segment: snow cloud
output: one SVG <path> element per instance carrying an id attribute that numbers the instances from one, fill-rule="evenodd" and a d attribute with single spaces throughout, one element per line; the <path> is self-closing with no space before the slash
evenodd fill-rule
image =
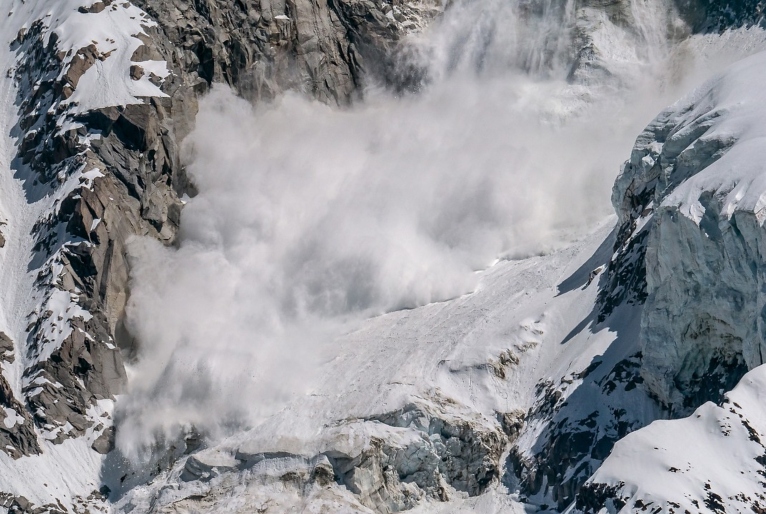
<path id="1" fill-rule="evenodd" d="M 452 83 L 421 97 L 397 99 L 382 96 L 351 110 L 337 110 L 289 94 L 270 106 L 254 108 L 225 88 L 216 88 L 202 103 L 196 130 L 187 141 L 188 168 L 200 191 L 184 208 L 179 248 L 165 248 L 151 240 L 136 240 L 131 248 L 134 258 L 132 295 L 128 311 L 129 328 L 143 345 L 133 373 L 131 396 L 122 404 L 128 411 L 118 436 L 127 445 L 145 443 L 126 439 L 174 430 L 179 422 L 211 430 L 251 423 L 281 407 L 291 394 L 306 392 L 330 336 L 348 321 L 464 295 L 476 287 L 475 270 L 485 268 L 498 258 L 542 253 L 574 236 L 609 213 L 609 186 L 630 146 L 628 135 L 595 123 L 575 121 L 564 126 L 526 108 L 514 85 L 500 81 L 477 88 L 471 83 Z"/>
<path id="2" fill-rule="evenodd" d="M 186 141 L 185 160 L 200 193 L 184 208 L 179 247 L 167 249 L 150 240 L 133 241 L 132 295 L 128 309 L 128 327 L 141 343 L 138 359 L 131 367 L 131 392 L 119 403 L 117 445 L 130 456 L 159 437 L 174 437 L 192 425 L 216 438 L 236 427 L 252 425 L 285 407 L 291 395 L 309 393 L 324 360 L 332 358 L 332 335 L 351 328 L 356 321 L 393 310 L 414 307 L 470 293 L 476 286 L 476 272 L 500 258 L 516 258 L 548 251 L 577 237 L 611 212 L 610 187 L 638 132 L 666 102 L 652 77 L 633 81 L 633 89 L 614 87 L 596 88 L 550 79 L 533 79 L 516 65 L 499 70 L 445 74 L 421 93 L 398 98 L 370 90 L 364 103 L 348 109 L 335 109 L 288 93 L 269 105 L 253 107 L 224 87 L 216 87 L 202 102 L 196 129 Z M 438 62 L 452 61 L 425 51 Z"/>

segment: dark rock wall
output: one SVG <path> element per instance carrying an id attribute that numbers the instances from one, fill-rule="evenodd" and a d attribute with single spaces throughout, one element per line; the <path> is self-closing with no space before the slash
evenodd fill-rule
<path id="1" fill-rule="evenodd" d="M 233 1 L 140 0 L 136 2 L 158 23 L 137 36 L 144 44 L 135 51 L 131 61 L 165 60 L 171 73 L 167 78 L 150 77 L 168 97 L 145 98 L 140 104 L 110 107 L 78 113 L 66 102 L 90 67 L 109 56 L 99 54 L 95 44 L 76 50 L 70 62 L 58 46 L 56 36 L 37 20 L 12 43 L 19 62 L 12 72 L 19 89 L 16 105 L 21 119 L 13 131 L 19 145 L 13 172 L 23 181 L 29 203 L 48 198 L 56 201 L 34 226 L 35 248 L 29 267 L 37 273 L 35 296 L 40 304 L 30 316 L 27 339 L 19 345 L 26 351 L 22 398 L 15 398 L 6 382 L 0 383 L 1 404 L 16 410 L 26 421 L 7 430 L 0 428 L 0 446 L 13 457 L 40 451 L 32 425 L 53 442 L 83 435 L 90 426 L 105 426 L 87 412 L 99 400 L 123 392 L 126 382 L 122 355 L 134 355 L 136 345 L 121 322 L 128 297 L 129 263 L 125 244 L 134 235 L 153 237 L 168 245 L 175 242 L 184 194 L 195 194 L 180 162 L 179 144 L 193 128 L 200 98 L 214 82 L 229 84 L 251 101 L 267 100 L 284 91 L 294 90 L 330 104 L 347 105 L 358 95 L 365 76 L 387 83 L 386 72 L 394 67 L 396 45 L 406 32 L 401 24 L 437 12 L 368 1 Z M 64 295 L 78 308 L 63 317 L 50 307 Z M 139 63 L 129 69 L 132 81 L 146 75 Z M 98 13 L 112 3 L 98 3 L 80 13 Z M 71 333 L 58 344 L 52 340 L 51 330 Z M 80 175 L 98 169 L 94 177 Z"/>
<path id="2" fill-rule="evenodd" d="M 166 60 L 171 68 L 188 82 L 224 83 L 233 87 L 244 97 L 252 101 L 267 100 L 286 90 L 297 91 L 330 104 L 346 105 L 359 95 L 366 79 L 391 84 L 395 81 L 396 45 L 407 32 L 402 22 L 421 23 L 436 13 L 436 8 L 417 8 L 396 1 L 346 0 L 238 0 L 232 2 L 219 0 L 136 0 L 136 4 L 160 24 L 148 31 L 153 42 L 141 49 L 138 57 Z"/>

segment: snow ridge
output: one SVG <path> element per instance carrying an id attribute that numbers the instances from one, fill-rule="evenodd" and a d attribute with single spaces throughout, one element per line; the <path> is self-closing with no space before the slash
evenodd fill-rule
<path id="1" fill-rule="evenodd" d="M 585 486 L 573 511 L 592 512 L 629 512 L 647 508 L 665 512 L 759 512 L 766 507 L 762 478 L 766 470 L 766 449 L 762 442 L 766 428 L 763 405 L 766 370 L 764 363 L 763 299 L 764 201 L 766 194 L 764 147 L 766 96 L 761 85 L 766 78 L 766 52 L 739 62 L 663 112 L 641 138 L 615 187 L 615 196 L 651 198 L 652 203 L 644 207 L 652 216 L 646 261 L 648 294 L 642 324 L 643 378 L 650 391 L 679 414 L 710 399 L 685 419 L 656 422 L 624 438 Z"/>

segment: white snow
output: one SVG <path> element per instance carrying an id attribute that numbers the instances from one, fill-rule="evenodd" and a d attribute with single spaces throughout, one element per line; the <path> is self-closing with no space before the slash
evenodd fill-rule
<path id="1" fill-rule="evenodd" d="M 60 2 L 59 10 L 53 15 L 51 29 L 59 36 L 59 49 L 72 52 L 66 59 L 70 60 L 79 49 L 95 44 L 99 54 L 109 56 L 103 60 L 97 59 L 94 64 L 81 78 L 73 95 L 63 103 L 77 106 L 71 112 L 81 112 L 104 107 L 142 103 L 141 97 L 162 97 L 167 96 L 156 86 L 150 82 L 148 74 L 136 81 L 129 77 L 132 54 L 143 44 L 135 35 L 145 34 L 144 28 L 156 25 L 143 11 L 128 2 L 116 2 L 99 13 L 81 13 L 76 10 L 82 2 L 81 1 Z M 164 79 L 169 73 L 164 62 L 149 61 L 140 64 Z"/>
<path id="2" fill-rule="evenodd" d="M 3 407 L 5 413 L 5 417 L 3 421 L 5 427 L 9 429 L 13 428 L 17 424 L 23 424 L 24 418 L 17 413 L 13 408 Z"/>
<path id="3" fill-rule="evenodd" d="M 99 476 L 103 461 L 103 456 L 93 451 L 89 446 L 93 443 L 84 437 L 76 439 L 69 439 L 60 444 L 43 443 L 44 453 L 40 455 L 27 457 L 15 460 L 0 451 L 0 491 L 23 496 L 36 504 L 41 505 L 58 500 L 64 505 L 73 505 L 77 498 L 86 498 L 101 487 Z"/>
<path id="4" fill-rule="evenodd" d="M 288 401 L 282 410 L 249 432 L 231 436 L 206 456 L 218 465 L 230 465 L 234 450 L 314 452 L 345 445 L 364 445 L 375 435 L 402 444 L 419 435 L 411 431 L 353 420 L 399 408 L 408 401 L 436 402 L 446 397 L 456 402 L 451 415 L 468 417 L 495 427 L 495 413 L 529 408 L 537 382 L 544 379 L 558 379 L 586 367 L 596 356 L 605 354 L 616 338 L 614 330 L 581 324 L 592 312 L 599 280 L 587 281 L 604 269 L 601 261 L 591 269 L 581 269 L 606 239 L 615 221 L 611 217 L 585 238 L 549 254 L 518 260 L 502 260 L 476 274 L 477 286 L 470 294 L 349 324 L 347 332 L 336 339 L 318 367 L 319 380 L 310 394 Z M 689 420 L 657 423 L 625 439 L 595 477 L 599 480 L 636 479 L 635 494 L 661 496 L 690 490 L 684 501 L 700 498 L 698 486 L 720 468 L 742 471 L 743 477 L 719 473 L 716 491 L 756 493 L 756 467 L 751 460 L 763 452 L 741 420 L 745 418 L 761 434 L 766 433 L 766 416 L 762 408 L 766 379 L 761 368 L 750 373 L 730 396 L 732 411 L 706 404 Z M 18 399 L 21 395 L 23 367 L 50 355 L 72 331 L 70 320 L 91 316 L 76 304 L 76 294 L 56 290 L 43 296 L 32 294 L 36 270 L 28 271 L 34 222 L 56 209 L 65 195 L 103 176 L 101 169 L 78 170 L 55 192 L 30 205 L 11 168 L 16 142 L 8 136 L 17 122 L 15 83 L 0 77 L 0 215 L 9 222 L 2 230 L 9 242 L 0 253 L 0 328 L 18 342 L 24 341 L 29 312 L 50 313 L 42 331 L 46 343 L 31 359 L 21 358 L 4 370 Z M 170 75 L 166 63 L 156 61 L 130 62 L 140 41 L 134 36 L 153 24 L 143 12 L 126 2 L 116 2 L 99 14 L 78 13 L 83 1 L 12 0 L 10 16 L 0 16 L 0 70 L 12 69 L 16 58 L 8 46 L 21 28 L 39 19 L 56 35 L 69 60 L 78 49 L 93 43 L 104 57 L 84 74 L 68 103 L 70 114 L 107 106 L 139 103 L 147 96 L 165 96 L 149 79 L 152 74 L 162 79 Z M 766 100 L 763 88 L 742 86 L 744 80 L 766 83 L 763 67 L 766 57 L 760 55 L 735 67 L 732 75 L 714 80 L 716 104 L 725 108 L 725 114 L 712 126 L 710 135 L 735 138 L 739 143 L 716 164 L 718 172 L 702 174 L 688 181 L 665 201 L 684 205 L 688 216 L 698 220 L 703 214 L 696 200 L 703 189 L 727 196 L 727 212 L 764 207 L 766 184 L 756 152 L 764 145 Z M 0 491 L 22 494 L 39 505 L 60 500 L 66 506 L 100 488 L 105 458 L 89 448 L 98 434 L 91 428 L 85 437 L 55 445 L 45 440 L 43 455 L 14 460 L 0 452 Z M 521 508 L 500 484 L 483 497 L 459 500 L 448 505 L 424 505 L 412 512 L 522 512 Z M 624 34 L 604 29 L 595 33 L 597 45 L 610 48 L 609 61 L 627 69 L 644 58 L 625 45 Z M 760 32 L 730 32 L 721 37 L 744 53 L 762 44 Z M 487 371 L 487 364 L 507 351 L 519 358 L 519 364 L 507 366 L 505 379 Z M 172 473 L 130 493 L 139 496 L 163 486 Z M 556 106 L 540 110 L 564 116 L 578 109 L 543 98 Z M 162 494 L 179 495 L 200 484 L 173 484 Z M 4 425 L 9 429 L 22 419 L 14 409 L 5 409 Z M 111 411 L 111 402 L 102 402 L 87 413 L 93 419 Z M 528 83 L 522 87 L 543 89 L 525 101 L 538 102 L 550 92 L 538 83 Z M 129 78 L 130 65 L 139 64 L 147 73 L 138 81 Z M 51 284 L 61 270 L 55 255 L 43 265 L 52 269 Z M 693 38 L 687 47 L 710 49 L 716 43 Z M 667 473 L 670 466 L 694 470 L 690 478 Z M 343 434 L 331 429 L 338 420 L 352 420 Z M 73 428 L 68 423 L 47 433 L 47 439 Z M 78 126 L 62 116 L 59 130 L 73 130 Z M 558 290 L 568 277 L 578 278 L 571 290 Z M 31 385 L 46 384 L 44 377 L 31 377 Z M 582 89 L 570 88 L 567 94 L 588 96 Z M 537 432 L 530 430 L 525 436 L 532 443 Z M 38 386 L 28 393 L 31 397 L 43 391 Z M 574 380 L 570 392 L 580 383 Z"/>
<path id="5" fill-rule="evenodd" d="M 638 500 L 652 509 L 659 507 L 665 512 L 673 506 L 677 512 L 700 511 L 712 495 L 717 495 L 725 512 L 752 512 L 754 503 L 762 508 L 766 503 L 763 484 L 763 460 L 766 450 L 762 441 L 766 441 L 766 366 L 760 366 L 746 375 L 735 389 L 726 395 L 726 401 L 721 407 L 709 402 L 697 409 L 689 418 L 670 421 L 656 421 L 647 427 L 627 436 L 616 444 L 610 456 L 589 482 L 617 485 L 621 496 L 630 501 L 619 512 L 630 513 Z"/>
<path id="6" fill-rule="evenodd" d="M 91 314 L 82 308 L 75 302 L 71 293 L 57 289 L 53 289 L 45 301 L 45 312 L 42 317 L 47 320 L 43 326 L 40 339 L 42 346 L 38 347 L 35 357 L 37 361 L 43 361 L 49 358 L 54 351 L 60 347 L 63 342 L 72 332 L 71 320 L 78 318 L 87 321 L 93 318 Z"/>
<path id="7" fill-rule="evenodd" d="M 730 217 L 738 210 L 760 213 L 766 204 L 766 177 L 763 156 L 763 147 L 766 142 L 766 89 L 756 86 L 766 83 L 766 53 L 760 53 L 736 63 L 723 74 L 711 80 L 692 95 L 673 106 L 679 113 L 681 125 L 688 125 L 691 129 L 699 119 L 712 116 L 707 132 L 696 141 L 693 146 L 719 141 L 725 147 L 733 145 L 721 158 L 677 187 L 664 201 L 662 205 L 679 207 L 680 212 L 699 223 L 704 211 L 698 199 L 704 191 L 712 191 L 717 198 L 724 198 L 722 211 Z"/>

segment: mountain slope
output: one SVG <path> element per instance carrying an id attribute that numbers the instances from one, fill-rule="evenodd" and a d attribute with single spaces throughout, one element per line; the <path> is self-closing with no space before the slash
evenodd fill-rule
<path id="1" fill-rule="evenodd" d="M 131 462 L 115 444 L 115 407 L 129 382 L 129 365 L 145 344 L 125 327 L 125 310 L 131 291 L 128 242 L 137 235 L 178 246 L 182 208 L 198 192 L 182 161 L 181 142 L 193 131 L 200 98 L 216 83 L 225 83 L 253 103 L 294 91 L 333 105 L 349 106 L 363 98 L 365 87 L 417 92 L 467 69 L 484 78 L 533 77 L 521 85 L 556 93 L 520 97 L 543 103 L 531 112 L 554 124 L 653 79 L 651 65 L 699 56 L 703 64 L 762 49 L 765 37 L 756 29 L 693 38 L 666 2 L 520 2 L 507 13 L 498 5 L 455 4 L 444 25 L 456 27 L 446 42 L 411 38 L 443 10 L 439 4 L 364 1 L 286 2 L 14 0 L 0 20 L 0 100 L 0 499 L 1 508 L 16 512 L 116 512 L 263 511 L 390 512 L 411 509 L 421 512 L 555 510 L 642 509 L 650 500 L 665 508 L 678 504 L 713 510 L 759 507 L 760 412 L 757 405 L 762 347 L 760 132 L 763 56 L 745 62 L 658 117 L 641 136 L 614 189 L 617 228 L 607 219 L 590 235 L 530 258 L 503 261 L 476 273 L 477 289 L 458 298 L 351 322 L 322 354 L 313 393 L 290 400 L 277 414 L 222 440 L 188 425 L 180 438 L 155 445 L 148 462 Z M 714 459 L 701 454 L 693 467 L 654 483 L 643 479 L 694 450 L 676 441 L 693 432 L 743 476 L 704 475 Z M 666 438 L 675 453 L 657 460 L 647 456 L 633 474 L 625 473 L 654 437 Z M 757 23 L 745 1 L 719 28 Z M 705 29 L 722 14 L 704 6 Z M 685 416 L 700 407 L 691 418 L 645 426 L 657 419 Z M 692 5 L 680 13 L 699 17 Z"/>
<path id="2" fill-rule="evenodd" d="M 764 509 L 763 415 L 761 406 L 764 344 L 762 291 L 764 186 L 763 144 L 766 133 L 763 122 L 766 99 L 759 85 L 766 76 L 766 55 L 760 54 L 738 63 L 659 116 L 640 139 L 615 188 L 615 198 L 623 197 L 622 206 L 641 196 L 645 204 L 635 208 L 651 219 L 646 253 L 647 297 L 642 324 L 643 377 L 649 390 L 680 413 L 711 399 L 696 410 L 691 417 L 676 421 L 656 423 L 625 438 L 586 486 L 588 500 L 577 504 L 597 511 L 606 499 L 626 512 L 641 506 L 723 512 L 758 511 Z"/>
<path id="3" fill-rule="evenodd" d="M 77 498 L 101 501 L 99 469 L 114 440 L 111 415 L 114 397 L 125 389 L 126 377 L 121 353 L 130 357 L 134 344 L 122 321 L 128 289 L 127 239 L 144 234 L 169 244 L 175 239 L 183 195 L 190 186 L 179 161 L 178 144 L 193 126 L 198 98 L 213 80 L 195 52 L 206 48 L 195 35 L 185 52 L 178 52 L 158 23 L 129 2 L 73 1 L 55 2 L 13 0 L 1 22 L 3 76 L 1 82 L 3 102 L 2 247 L 0 253 L 2 292 L 2 356 L 0 444 L 4 472 L 3 494 L 19 506 L 62 502 L 68 506 Z M 340 102 L 346 102 L 355 83 L 329 81 L 326 91 Z M 382 17 L 379 39 L 394 38 L 399 24 Z M 286 70 L 268 68 L 263 79 L 281 82 Z M 266 20 L 260 25 L 273 28 L 284 21 Z M 275 33 L 272 43 L 294 36 Z M 193 25 L 183 28 L 201 34 Z M 44 456 L 28 459 L 22 456 L 40 454 Z"/>

